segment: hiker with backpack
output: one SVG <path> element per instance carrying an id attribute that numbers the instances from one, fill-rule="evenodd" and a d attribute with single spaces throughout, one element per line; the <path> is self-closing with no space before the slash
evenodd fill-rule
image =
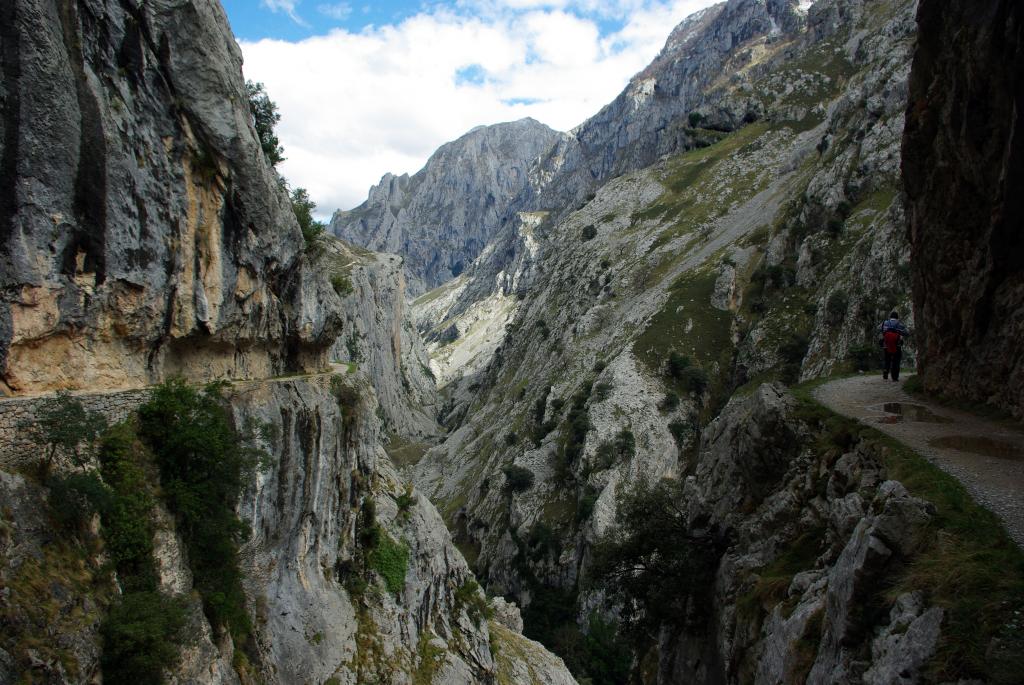
<path id="1" fill-rule="evenodd" d="M 879 328 L 880 336 L 880 342 L 883 352 L 883 380 L 888 380 L 891 374 L 893 382 L 898 382 L 902 352 L 903 338 L 910 335 L 908 329 L 900 322 L 897 311 L 892 311 L 887 320 L 883 321 Z"/>

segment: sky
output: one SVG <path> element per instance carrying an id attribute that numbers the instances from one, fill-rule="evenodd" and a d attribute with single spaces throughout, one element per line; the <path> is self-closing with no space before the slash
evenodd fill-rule
<path id="1" fill-rule="evenodd" d="M 438 147 L 477 126 L 532 117 L 558 130 L 571 130 L 613 99 L 658 53 L 672 29 L 689 14 L 712 4 L 714 0 L 441 0 L 375 2 L 322 0 L 222 0 L 244 56 L 245 78 L 262 83 L 282 116 L 277 128 L 286 159 L 277 167 L 293 187 L 305 187 L 318 205 L 318 217 L 359 205 L 385 172 L 415 174 Z"/>

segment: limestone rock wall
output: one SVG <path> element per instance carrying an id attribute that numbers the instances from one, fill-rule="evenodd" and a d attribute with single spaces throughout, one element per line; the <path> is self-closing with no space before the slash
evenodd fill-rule
<path id="1" fill-rule="evenodd" d="M 494 682 L 498 668 L 489 641 L 488 625 L 482 616 L 473 616 L 465 599 L 456 599 L 456 592 L 473 578 L 436 510 L 417 492 L 410 503 L 399 506 L 399 497 L 407 490 L 382 450 L 373 389 L 364 381 L 347 377 L 349 418 L 343 418 L 330 375 L 310 379 L 256 384 L 240 389 L 231 400 L 237 422 L 256 419 L 280 427 L 269 448 L 274 462 L 240 504 L 240 512 L 254 533 L 242 550 L 248 596 L 254 611 L 262 671 L 270 683 L 322 682 L 331 677 L 349 685 L 374 680 L 394 683 L 424 682 L 445 684 Z M 402 588 L 393 593 L 372 573 L 368 590 L 355 595 L 338 570 L 359 553 L 358 513 L 369 498 L 375 502 L 377 523 L 409 553 Z M 516 653 L 505 654 L 529 674 L 534 660 L 551 674 L 543 679 L 512 682 L 574 683 L 561 662 L 535 644 L 536 658 Z"/>
<path id="2" fill-rule="evenodd" d="M 343 297 L 342 311 L 344 331 L 331 348 L 331 362 L 346 364 L 350 372 L 369 379 L 375 390 L 383 416 L 386 432 L 409 438 L 430 438 L 440 433 L 436 418 L 439 403 L 436 384 L 424 344 L 413 323 L 411 307 L 407 303 L 406 284 L 402 258 L 396 255 L 370 252 L 334 239 L 325 247 L 331 256 L 324 258 L 351 283 L 352 292 Z"/>
<path id="3" fill-rule="evenodd" d="M 518 121 L 476 128 L 457 140 L 442 146 L 414 176 L 387 174 L 376 187 L 371 188 L 366 202 L 350 211 L 338 211 L 332 219 L 331 230 L 338 236 L 369 249 L 401 255 L 405 259 L 411 295 L 419 295 L 458 275 L 466 269 L 519 207 L 533 198 L 537 189 L 529 171 L 537 158 L 546 153 L 562 135 L 530 118 Z"/>
<path id="4" fill-rule="evenodd" d="M 383 449 L 375 393 L 366 378 L 322 374 L 305 377 L 235 383 L 225 396 L 239 427 L 259 421 L 272 427 L 261 445 L 270 457 L 239 503 L 239 514 L 252 530 L 239 553 L 248 605 L 255 628 L 250 663 L 267 683 L 325 682 L 331 677 L 349 685 L 366 682 L 454 684 L 511 683 L 518 685 L 574 685 L 562 661 L 540 646 L 503 627 L 492 644 L 481 591 L 471 589 L 472 575 L 434 507 L 400 480 Z M 46 516 L 49 488 L 18 474 L 5 460 L 0 475 L 0 581 L 12 591 L 1 595 L 0 681 L 11 682 L 30 674 L 54 683 L 89 683 L 99 676 L 102 645 L 98 627 L 117 592 L 113 576 L 104 569 L 99 552 L 74 548 L 72 541 L 62 541 Z M 238 683 L 230 637 L 215 638 L 203 614 L 173 517 L 158 503 L 153 553 L 162 591 L 188 597 L 189 642 L 169 675 L 172 683 Z M 408 554 L 397 590 L 389 586 L 372 563 L 365 569 L 353 561 L 365 553 L 359 512 L 374 501 L 376 525 Z M 79 396 L 85 406 L 111 409 L 113 420 L 144 400 L 144 391 Z M 37 607 L 24 599 L 29 591 L 51 597 Z M 358 593 L 344 568 L 363 584 Z M 23 408 L 27 400 L 8 400 Z M 71 467 L 58 459 L 61 471 Z"/>
<path id="5" fill-rule="evenodd" d="M 279 178 L 263 157 L 252 125 L 241 70 L 241 55 L 216 0 L 162 1 L 137 4 L 98 0 L 70 3 L 51 0 L 11 0 L 0 9 L 0 49 L 3 55 L 0 101 L 0 379 L 5 393 L 68 388 L 135 388 L 177 373 L 193 379 L 262 377 L 321 365 L 339 327 L 337 298 L 322 275 L 306 267 L 301 236 Z"/>
<path id="6" fill-rule="evenodd" d="M 1024 7 L 1012 0 L 985 2 L 921 0 L 918 16 L 920 38 L 912 69 L 903 148 L 903 173 L 908 199 L 909 237 L 913 251 L 914 303 L 920 349 L 919 370 L 927 390 L 973 401 L 986 402 L 1024 418 L 1024 232 L 1024 143 Z"/>

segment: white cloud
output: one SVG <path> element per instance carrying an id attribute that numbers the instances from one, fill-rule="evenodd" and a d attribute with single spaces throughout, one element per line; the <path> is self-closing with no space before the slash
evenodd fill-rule
<path id="1" fill-rule="evenodd" d="M 340 21 L 345 19 L 352 13 L 352 8 L 350 4 L 346 2 L 337 2 L 330 4 L 322 4 L 317 7 L 318 12 L 330 18 Z"/>
<path id="2" fill-rule="evenodd" d="M 296 6 L 300 0 L 261 0 L 261 4 L 274 12 L 282 12 L 288 15 L 293 21 L 302 26 L 309 26 L 296 12 Z"/>
<path id="3" fill-rule="evenodd" d="M 647 65 L 659 51 L 672 28 L 688 14 L 711 4 L 713 0 L 616 0 L 602 3 L 591 0 L 495 0 L 473 3 L 473 13 L 461 8 L 420 13 L 395 26 L 371 27 L 357 34 L 340 29 L 297 42 L 270 40 L 242 44 L 247 78 L 263 82 L 282 115 L 278 130 L 287 158 L 279 168 L 293 185 L 307 188 L 324 216 L 337 208 L 351 208 L 365 199 L 367 190 L 386 172 L 415 173 L 437 147 L 474 127 L 531 116 L 561 131 L 576 126 L 617 95 L 633 75 Z M 621 30 L 601 37 L 595 16 L 582 13 L 601 6 L 604 17 L 618 11 Z M 268 5 L 294 15 L 293 0 L 263 0 Z M 466 68 L 475 78 L 456 78 Z"/>

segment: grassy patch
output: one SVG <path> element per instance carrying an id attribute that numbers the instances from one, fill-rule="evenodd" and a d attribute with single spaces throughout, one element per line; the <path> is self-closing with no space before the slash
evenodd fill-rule
<path id="1" fill-rule="evenodd" d="M 688 357 L 692 366 L 709 371 L 718 365 L 722 368 L 727 367 L 732 354 L 731 313 L 714 308 L 710 302 L 717 276 L 707 270 L 684 273 L 670 289 L 668 300 L 660 311 L 654 316 L 634 343 L 633 349 L 638 359 L 654 373 L 659 375 L 673 352 Z"/>
<path id="2" fill-rule="evenodd" d="M 385 449 L 388 455 L 396 466 L 401 468 L 413 466 L 419 462 L 431 445 L 423 442 L 408 440 L 397 435 L 392 436 Z"/>
<path id="3" fill-rule="evenodd" d="M 662 181 L 666 191 L 653 203 L 632 216 L 633 221 L 660 220 L 674 224 L 659 240 L 661 245 L 669 239 L 685 233 L 712 217 L 720 214 L 729 205 L 718 198 L 713 199 L 701 197 L 698 192 L 716 166 L 762 135 L 769 127 L 764 122 L 749 125 L 725 137 L 713 145 L 690 151 L 674 157 L 668 161 Z M 744 195 L 751 195 L 749 186 L 741 189 Z"/>
<path id="4" fill-rule="evenodd" d="M 378 542 L 368 555 L 369 566 L 384 579 L 386 586 L 391 593 L 396 595 L 400 593 L 404 586 L 409 560 L 409 551 L 406 545 L 393 539 L 385 531 L 381 530 Z"/>
<path id="5" fill-rule="evenodd" d="M 444 661 L 444 650 L 432 643 L 430 634 L 424 629 L 420 634 L 417 649 L 417 662 L 416 669 L 413 674 L 413 685 L 432 685 L 434 676 L 440 668 Z"/>
<path id="6" fill-rule="evenodd" d="M 817 558 L 821 553 L 824 540 L 825 529 L 817 528 L 805 532 L 784 549 L 775 560 L 758 573 L 758 578 L 753 588 L 737 600 L 737 605 L 742 612 L 750 616 L 769 611 L 776 605 L 786 599 L 788 587 L 797 573 L 813 568 Z M 786 614 L 794 607 L 788 606 Z"/>
<path id="7" fill-rule="evenodd" d="M 1024 553 L 1010 539 L 996 516 L 975 502 L 959 482 L 892 438 L 871 430 L 872 438 L 887 446 L 885 464 L 889 476 L 902 482 L 911 493 L 934 503 L 938 512 L 932 544 L 915 558 L 890 591 L 892 596 L 909 591 L 921 591 L 933 603 L 947 610 L 934 671 L 938 680 L 955 680 L 963 678 L 979 678 L 998 683 L 1013 683 L 1024 667 L 1024 624 L 1014 618 L 1024 611 Z M 993 638 L 1012 649 L 992 654 L 990 648 Z"/>
<path id="8" fill-rule="evenodd" d="M 37 658 L 60 663 L 73 680 L 81 676 L 81 667 L 74 655 L 74 648 L 63 639 L 87 630 L 96 624 L 114 589 L 109 580 L 109 574 L 100 573 L 88 563 L 89 553 L 69 539 L 57 539 L 46 547 L 41 558 L 28 557 L 16 572 L 8 569 L 4 584 L 10 595 L 0 610 L 0 644 L 11 656 L 18 672 L 32 673 L 32 651 Z M 94 602 L 73 601 L 77 598 L 90 597 Z"/>
<path id="9" fill-rule="evenodd" d="M 464 610 L 475 625 L 480 626 L 482 621 L 491 617 L 493 613 L 479 584 L 470 577 L 464 581 L 456 590 L 454 597 L 454 604 L 456 612 Z"/>

